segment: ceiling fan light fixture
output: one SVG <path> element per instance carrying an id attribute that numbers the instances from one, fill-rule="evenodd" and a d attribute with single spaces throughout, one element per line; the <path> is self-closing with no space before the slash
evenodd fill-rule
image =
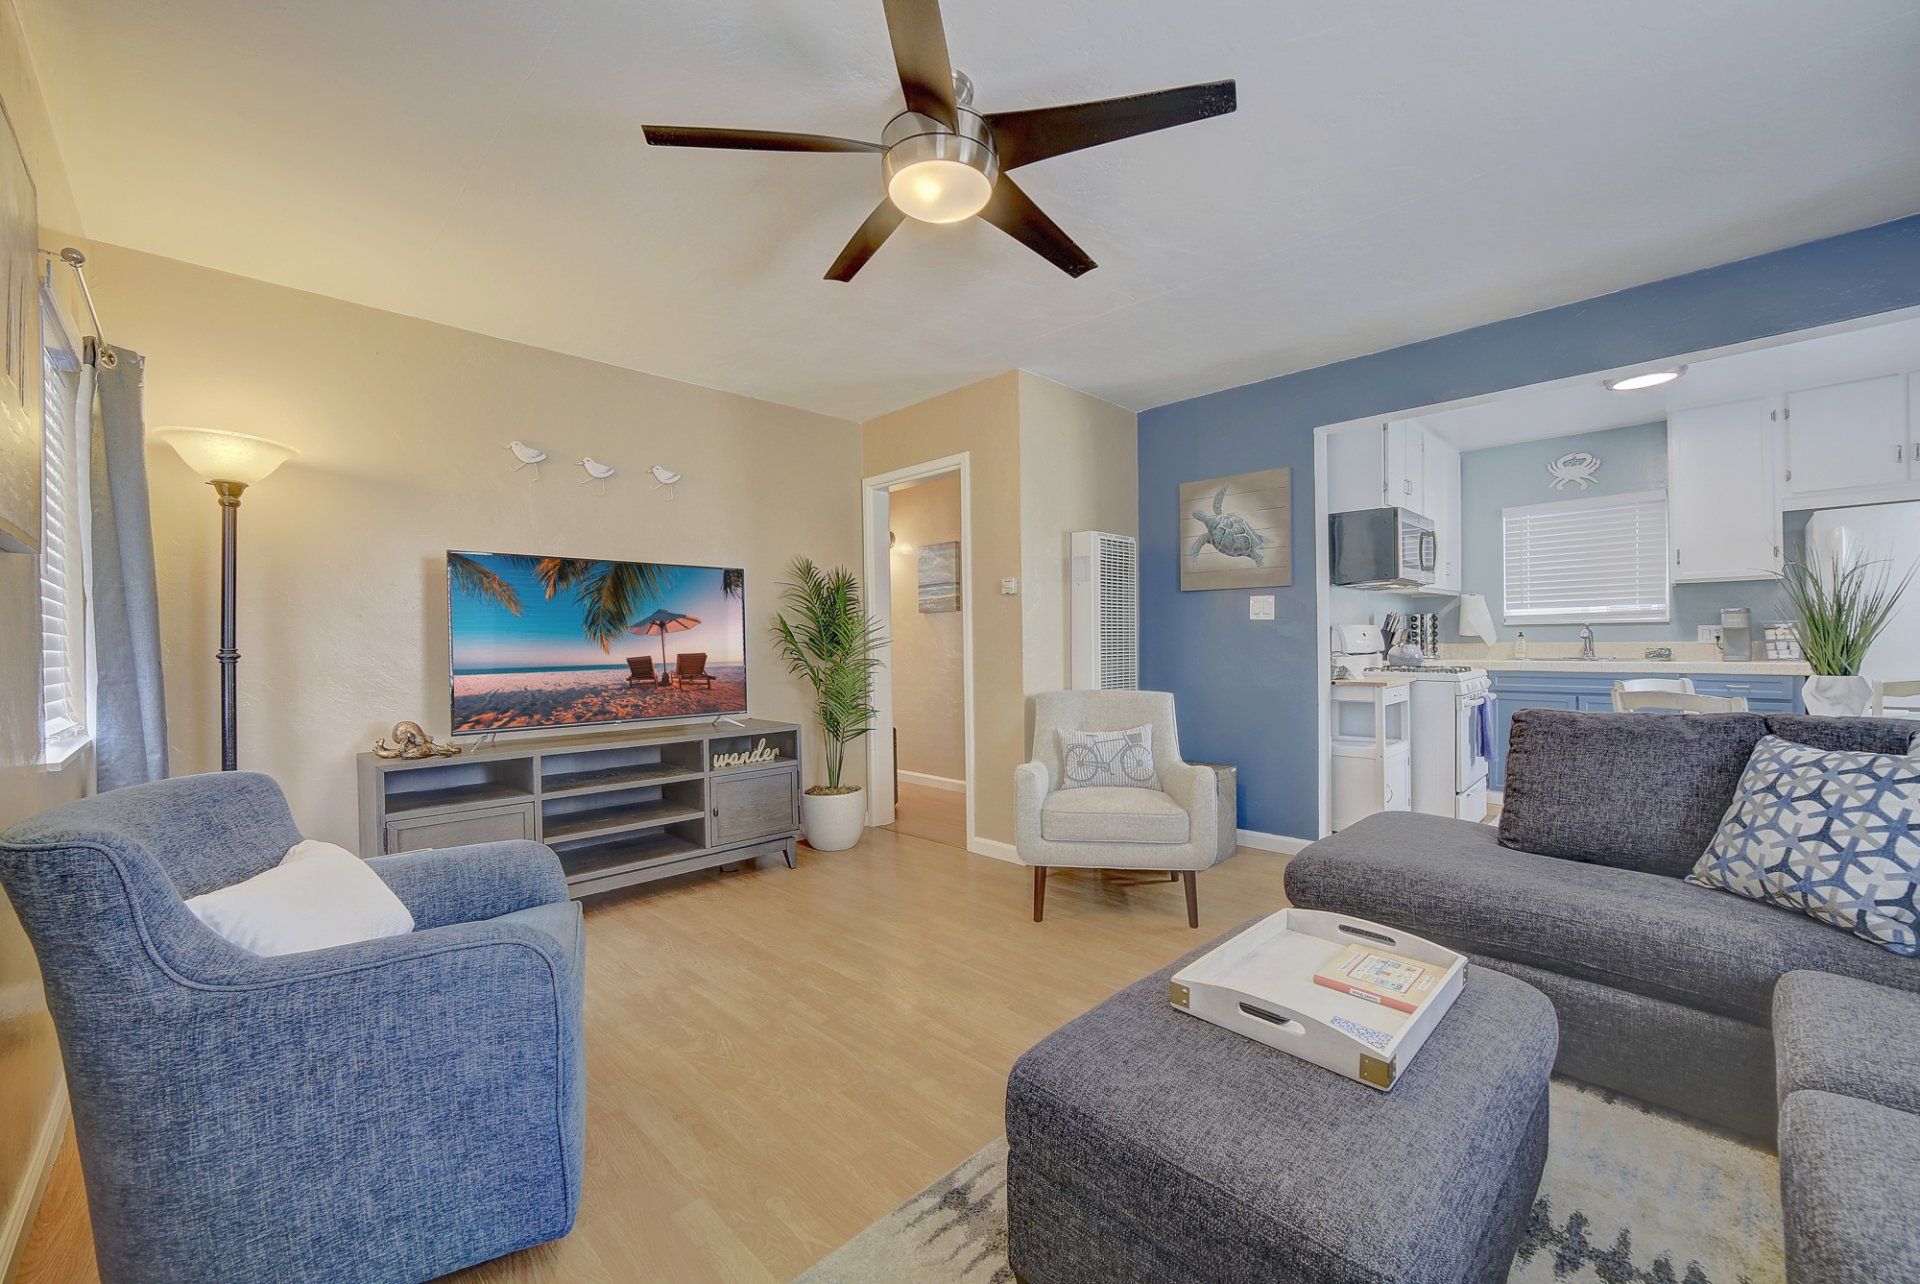
<path id="1" fill-rule="evenodd" d="M 998 172 L 998 158 L 990 145 L 984 121 L 975 113 L 960 108 L 961 133 L 948 130 L 929 118 L 909 111 L 891 121 L 883 138 L 888 148 L 884 161 L 888 197 L 902 213 L 922 222 L 955 223 L 978 214 L 988 204 Z"/>

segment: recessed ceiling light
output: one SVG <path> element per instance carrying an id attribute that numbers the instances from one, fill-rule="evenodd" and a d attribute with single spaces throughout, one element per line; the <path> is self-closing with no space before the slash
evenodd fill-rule
<path id="1" fill-rule="evenodd" d="M 1603 385 L 1609 390 L 1621 392 L 1642 390 L 1664 385 L 1677 380 L 1686 372 L 1687 367 L 1683 365 L 1674 368 L 1637 374 L 1606 380 Z"/>

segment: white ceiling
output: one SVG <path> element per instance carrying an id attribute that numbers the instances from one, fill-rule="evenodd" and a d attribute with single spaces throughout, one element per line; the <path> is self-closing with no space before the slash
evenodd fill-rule
<path id="1" fill-rule="evenodd" d="M 1659 387 L 1629 392 L 1608 391 L 1603 381 L 1611 372 L 1498 394 L 1477 404 L 1419 416 L 1420 421 L 1458 449 L 1467 451 L 1664 420 L 1672 410 L 1765 397 L 1920 369 L 1920 317 L 1905 314 L 1882 323 L 1769 344 L 1690 363 L 1681 378 Z"/>
<path id="2" fill-rule="evenodd" d="M 1015 366 L 1141 409 L 1898 217 L 1920 208 L 1920 11 L 1916 0 L 1396 0 L 947 0 L 948 41 L 987 110 L 1045 105 L 1237 76 L 1239 114 L 1039 163 L 1020 182 L 1102 265 L 1074 282 L 987 225 L 905 226 L 850 286 L 819 279 L 882 190 L 876 158 L 647 149 L 640 123 L 735 125 L 875 137 L 899 104 L 880 0 L 151 0 L 18 0 L 89 237 L 590 358 L 858 419 Z"/>

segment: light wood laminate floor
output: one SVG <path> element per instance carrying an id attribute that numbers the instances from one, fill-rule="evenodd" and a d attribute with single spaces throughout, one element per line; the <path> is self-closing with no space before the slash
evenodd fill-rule
<path id="1" fill-rule="evenodd" d="M 966 845 L 966 795 L 964 791 L 948 790 L 903 781 L 898 788 L 895 822 L 890 828 L 897 833 L 927 839 L 950 846 L 964 849 Z"/>
<path id="2" fill-rule="evenodd" d="M 873 829 L 856 850 L 825 855 L 802 847 L 800 865 L 698 875 L 589 902 L 587 1004 L 589 1091 L 586 1179 L 577 1229 L 565 1240 L 464 1272 L 461 1281 L 786 1281 L 1003 1131 L 1003 1088 L 1012 1061 L 1039 1038 L 1117 989 L 1249 917 L 1281 907 L 1283 857 L 1249 851 L 1200 877 L 1201 931 L 1186 928 L 1180 884 L 1159 875 L 1065 871 L 1050 877 L 1046 923 L 1033 924 L 1028 869 L 905 834 Z M 21 1284 L 69 1284 L 96 1279 L 78 1165 L 69 1139 L 25 1252 Z"/>

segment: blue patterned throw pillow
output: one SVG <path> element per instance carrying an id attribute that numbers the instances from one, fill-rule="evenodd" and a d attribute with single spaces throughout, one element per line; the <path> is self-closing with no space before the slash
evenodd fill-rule
<path id="1" fill-rule="evenodd" d="M 1920 955 L 1920 916 L 1915 897 L 1920 859 L 1920 757 L 1819 750 L 1770 735 L 1760 739 L 1743 774 L 1735 799 L 1688 881 L 1807 914 L 1905 957 Z"/>

